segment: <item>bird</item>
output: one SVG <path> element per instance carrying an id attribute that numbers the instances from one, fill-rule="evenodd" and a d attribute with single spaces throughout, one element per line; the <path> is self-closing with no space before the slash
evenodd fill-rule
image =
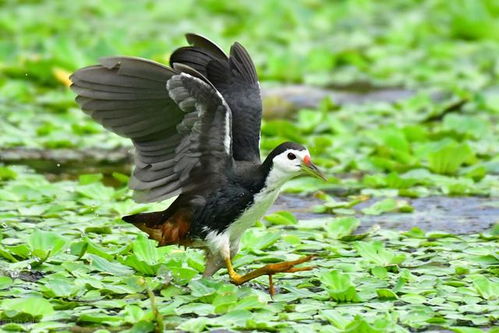
<path id="1" fill-rule="evenodd" d="M 245 274 L 237 273 L 231 261 L 238 252 L 241 235 L 264 215 L 277 198 L 282 186 L 290 179 L 305 174 L 326 180 L 325 176 L 312 161 L 309 150 L 299 143 L 285 142 L 279 145 L 262 161 L 260 155 L 260 136 L 262 116 L 262 102 L 259 82 L 254 64 L 247 50 L 238 42 L 233 43 L 228 55 L 213 42 L 198 34 L 188 33 L 186 38 L 189 45 L 176 49 L 170 56 L 170 66 L 138 57 L 116 56 L 101 58 L 99 64 L 79 69 L 70 76 L 71 88 L 76 95 L 76 101 L 84 112 L 107 129 L 131 140 L 135 148 L 134 167 L 129 183 L 135 202 L 156 202 L 176 197 L 172 204 L 163 211 L 134 214 L 121 218 L 145 232 L 161 246 L 174 245 L 204 249 L 206 258 L 203 276 L 210 277 L 222 268 L 226 268 L 231 282 L 240 285 L 261 276 L 268 275 L 270 292 L 274 294 L 273 274 L 309 270 L 314 267 L 294 267 L 312 259 L 311 254 L 295 260 L 269 264 Z"/>

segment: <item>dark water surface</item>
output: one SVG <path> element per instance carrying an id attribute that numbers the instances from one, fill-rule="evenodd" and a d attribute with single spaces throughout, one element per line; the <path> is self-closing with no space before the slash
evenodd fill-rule
<path id="1" fill-rule="evenodd" d="M 421 198 L 403 198 L 414 207 L 413 213 L 385 213 L 377 216 L 361 214 L 360 210 L 369 206 L 381 199 L 373 198 L 361 203 L 354 207 L 359 213 L 355 216 L 362 222 L 357 232 L 362 232 L 377 224 L 382 228 L 397 230 L 409 230 L 414 227 L 418 227 L 426 231 L 442 231 L 457 234 L 468 234 L 482 232 L 491 228 L 494 224 L 499 222 L 499 198 L 467 197 L 455 197 L 433 196 Z M 335 215 L 313 213 L 311 208 L 322 203 L 320 199 L 283 194 L 278 199 L 270 212 L 285 210 L 293 212 L 298 219 L 303 220 L 330 217 L 334 219 Z"/>

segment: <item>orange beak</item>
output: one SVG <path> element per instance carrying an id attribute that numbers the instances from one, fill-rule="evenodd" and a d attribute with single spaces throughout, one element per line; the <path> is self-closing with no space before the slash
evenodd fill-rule
<path id="1" fill-rule="evenodd" d="M 327 181 L 327 179 L 324 175 L 314 163 L 313 164 L 309 155 L 306 155 L 303 159 L 301 170 L 305 173 L 317 178 L 319 178 L 325 181 Z"/>

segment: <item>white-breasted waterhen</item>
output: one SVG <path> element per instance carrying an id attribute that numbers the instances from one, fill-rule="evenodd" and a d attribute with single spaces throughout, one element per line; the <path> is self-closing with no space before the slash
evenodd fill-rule
<path id="1" fill-rule="evenodd" d="M 237 42 L 232 45 L 229 57 L 216 44 L 197 34 L 186 34 L 190 46 L 177 49 L 170 57 L 170 67 L 145 59 L 119 56 L 100 59 L 100 64 L 79 69 L 71 77 L 71 88 L 77 95 L 76 100 L 84 111 L 106 128 L 120 135 L 131 139 L 135 147 L 135 167 L 129 185 L 134 191 L 134 199 L 139 202 L 159 201 L 177 196 L 176 200 L 164 211 L 137 214 L 123 217 L 124 221 L 132 223 L 158 242 L 160 246 L 175 244 L 205 249 L 206 265 L 204 276 L 210 276 L 225 266 L 233 283 L 238 285 L 263 275 L 268 275 L 273 294 L 272 275 L 276 273 L 303 271 L 311 268 L 294 266 L 312 259 L 310 255 L 293 261 L 270 264 L 244 275 L 235 272 L 231 260 L 238 251 L 240 239 L 244 231 L 262 217 L 275 200 L 283 183 L 304 172 L 324 179 L 322 174 L 311 161 L 309 151 L 300 144 L 287 142 L 278 146 L 261 163 L 259 146 L 262 108 L 260 89 L 254 65 L 247 51 Z"/>

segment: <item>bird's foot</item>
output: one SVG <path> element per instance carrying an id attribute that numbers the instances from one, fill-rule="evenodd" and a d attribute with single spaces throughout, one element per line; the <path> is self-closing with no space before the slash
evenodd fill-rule
<path id="1" fill-rule="evenodd" d="M 295 272 L 312 270 L 315 266 L 297 267 L 294 266 L 310 261 L 314 257 L 310 255 L 298 259 L 293 261 L 288 261 L 271 264 L 268 264 L 260 268 L 250 272 L 244 275 L 237 274 L 234 270 L 230 269 L 229 272 L 231 282 L 237 285 L 240 285 L 246 282 L 254 279 L 261 276 L 265 275 L 269 275 L 269 294 L 274 295 L 275 291 L 272 276 L 278 273 L 293 273 Z"/>

